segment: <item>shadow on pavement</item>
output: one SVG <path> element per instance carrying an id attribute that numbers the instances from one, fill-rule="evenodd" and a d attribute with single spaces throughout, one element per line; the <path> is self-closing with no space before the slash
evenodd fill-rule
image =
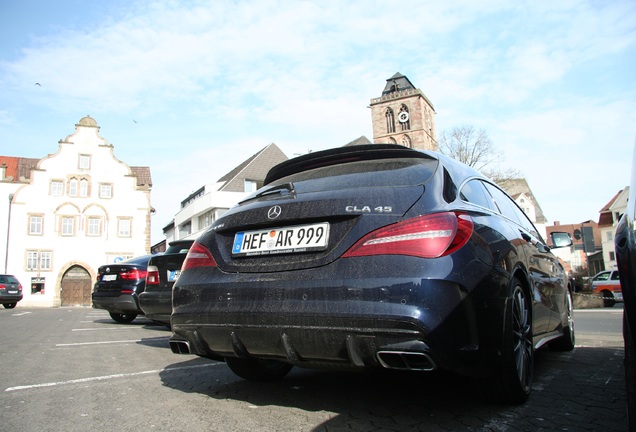
<path id="1" fill-rule="evenodd" d="M 595 431 L 602 430 L 627 431 L 627 421 L 623 367 L 623 350 L 619 348 L 594 348 L 580 347 L 569 353 L 554 353 L 544 349 L 537 351 L 533 391 L 528 402 L 519 406 L 507 406 L 487 404 L 476 397 L 469 380 L 456 375 L 444 373 L 396 373 L 392 371 L 379 371 L 371 373 L 345 373 L 294 368 L 285 379 L 272 383 L 257 383 L 245 381 L 237 377 L 223 364 L 217 364 L 212 367 L 194 367 L 212 361 L 196 358 L 169 366 L 160 373 L 163 385 L 180 391 L 197 393 L 220 400 L 229 399 L 247 402 L 259 406 L 283 406 L 311 412 L 322 411 L 335 413 L 329 420 L 314 427 L 314 431 L 363 431 L 376 430 L 397 431 L 420 430 L 513 430 L 517 431 L 558 430 Z"/>

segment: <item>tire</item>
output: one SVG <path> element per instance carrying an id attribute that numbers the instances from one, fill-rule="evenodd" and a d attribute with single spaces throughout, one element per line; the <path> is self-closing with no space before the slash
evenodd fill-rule
<path id="1" fill-rule="evenodd" d="M 602 292 L 602 293 L 604 301 L 604 307 L 613 307 L 616 303 L 612 292 L 606 290 Z"/>
<path id="2" fill-rule="evenodd" d="M 226 357 L 225 360 L 230 369 L 238 376 L 250 381 L 264 382 L 268 382 L 280 380 L 289 373 L 293 365 L 276 360 L 264 359 Z"/>
<path id="3" fill-rule="evenodd" d="M 636 347 L 633 341 L 630 328 L 625 313 L 623 314 L 623 327 L 625 356 L 624 359 L 625 377 L 627 404 L 628 414 L 629 430 L 636 430 Z"/>
<path id="4" fill-rule="evenodd" d="M 575 344 L 575 324 L 573 318 L 573 304 L 571 291 L 570 293 L 569 289 L 567 294 L 566 315 L 567 322 L 563 329 L 563 336 L 560 338 L 548 343 L 550 350 L 555 351 L 573 351 Z"/>
<path id="5" fill-rule="evenodd" d="M 18 302 L 13 302 L 15 303 L 7 303 L 3 304 L 3 307 L 7 309 L 12 309 L 16 307 L 17 303 Z"/>
<path id="6" fill-rule="evenodd" d="M 114 313 L 111 312 L 110 315 L 113 320 L 119 323 L 129 323 L 133 321 L 137 316 L 137 314 L 129 313 L 128 314 Z"/>
<path id="7" fill-rule="evenodd" d="M 527 400 L 532 386 L 534 359 L 534 351 L 532 327 L 532 318 L 531 303 L 527 294 L 520 282 L 517 278 L 513 278 L 511 298 L 505 312 L 504 331 L 502 346 L 502 361 L 500 370 L 492 376 L 477 379 L 478 389 L 484 398 L 492 402 L 507 404 L 522 404 Z"/>

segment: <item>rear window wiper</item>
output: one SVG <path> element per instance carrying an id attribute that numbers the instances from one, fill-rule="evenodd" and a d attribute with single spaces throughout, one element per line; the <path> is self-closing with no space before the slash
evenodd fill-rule
<path id="1" fill-rule="evenodd" d="M 240 204 L 267 196 L 276 194 L 281 195 L 286 195 L 294 193 L 295 189 L 293 183 L 285 183 L 278 185 L 265 189 L 263 189 L 241 201 L 238 203 Z"/>

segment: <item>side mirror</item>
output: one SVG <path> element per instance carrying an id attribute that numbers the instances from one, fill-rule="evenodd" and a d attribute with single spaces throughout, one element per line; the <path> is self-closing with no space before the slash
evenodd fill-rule
<path id="1" fill-rule="evenodd" d="M 552 248 L 559 248 L 571 246 L 573 242 L 570 234 L 566 232 L 551 232 L 550 236 L 553 246 Z"/>

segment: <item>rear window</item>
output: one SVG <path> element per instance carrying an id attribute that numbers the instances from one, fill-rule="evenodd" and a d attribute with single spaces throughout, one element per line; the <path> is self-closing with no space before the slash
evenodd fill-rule
<path id="1" fill-rule="evenodd" d="M 300 193 L 357 188 L 382 187 L 387 186 L 395 187 L 425 184 L 434 174 L 438 165 L 438 161 L 434 159 L 410 158 L 400 158 L 398 159 L 387 159 L 359 161 L 317 168 L 291 175 L 276 181 L 267 187 L 288 183 L 292 183 L 296 191 Z"/>
<path id="2" fill-rule="evenodd" d="M 192 240 L 192 242 L 175 244 L 172 244 L 168 247 L 164 253 L 166 254 L 187 253 L 193 242 Z"/>
<path id="3" fill-rule="evenodd" d="M 13 276 L 9 275 L 0 275 L 0 283 L 12 283 L 14 284 L 19 283 L 17 279 Z"/>

